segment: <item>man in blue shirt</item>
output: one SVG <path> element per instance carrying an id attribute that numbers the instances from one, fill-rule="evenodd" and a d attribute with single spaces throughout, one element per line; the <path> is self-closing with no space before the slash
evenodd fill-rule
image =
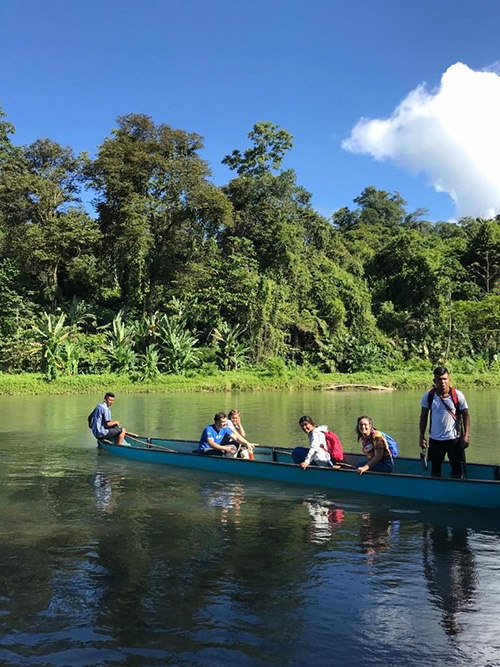
<path id="1" fill-rule="evenodd" d="M 90 426 L 96 439 L 111 438 L 115 439 L 115 444 L 122 445 L 126 434 L 126 428 L 120 427 L 119 420 L 112 421 L 110 407 L 114 403 L 115 397 L 114 393 L 108 392 L 104 397 L 103 403 L 97 405 L 90 417 Z"/>
<path id="2" fill-rule="evenodd" d="M 208 426 L 204 429 L 199 442 L 198 451 L 199 454 L 216 456 L 234 456 L 237 452 L 237 447 L 233 444 L 228 444 L 230 440 L 238 442 L 247 447 L 252 452 L 254 445 L 248 441 L 235 430 L 227 425 L 227 415 L 223 412 L 217 412 L 214 417 L 214 424 Z"/>

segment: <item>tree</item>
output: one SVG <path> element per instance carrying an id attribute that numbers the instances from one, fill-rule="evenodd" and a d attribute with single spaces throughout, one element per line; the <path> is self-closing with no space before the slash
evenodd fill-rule
<path id="1" fill-rule="evenodd" d="M 259 176 L 280 169 L 286 151 L 293 147 L 293 137 L 288 131 L 270 122 L 257 122 L 248 134 L 248 138 L 253 142 L 253 146 L 245 150 L 243 154 L 237 149 L 233 150 L 232 154 L 224 157 L 222 163 L 227 165 L 232 170 L 236 170 L 239 176 Z"/>
<path id="2" fill-rule="evenodd" d="M 9 135 L 15 133 L 15 126 L 9 122 L 1 119 L 7 117 L 0 104 L 0 166 L 7 159 L 18 153 L 18 149 L 14 147 L 10 140 Z"/>
<path id="3" fill-rule="evenodd" d="M 96 224 L 77 203 L 82 164 L 81 159 L 74 156 L 70 148 L 64 147 L 48 139 L 39 139 L 19 153 L 13 154 L 4 161 L 0 175 L 0 214 L 4 227 L 4 254 L 13 257 L 26 273 L 36 279 L 42 290 L 42 301 L 54 308 L 61 293 L 61 274 L 71 272 L 71 264 L 86 254 L 91 253 L 98 237 Z"/>
<path id="4" fill-rule="evenodd" d="M 468 279 L 477 285 L 482 292 L 487 295 L 494 291 L 500 282 L 500 223 L 496 220 L 474 220 L 468 219 L 461 222 L 467 234 L 468 238 L 467 248 L 462 261 L 467 271 Z"/>
<path id="5" fill-rule="evenodd" d="M 180 274 L 192 251 L 208 235 L 215 235 L 221 227 L 229 221 L 231 208 L 225 196 L 208 179 L 210 171 L 198 154 L 203 146 L 200 135 L 175 129 L 165 124 L 156 125 L 148 115 L 130 114 L 117 119 L 118 126 L 99 148 L 97 157 L 88 170 L 91 184 L 96 189 L 99 220 L 107 255 L 110 278 L 117 284 L 124 304 L 138 311 L 152 313 L 164 302 L 172 281 Z"/>

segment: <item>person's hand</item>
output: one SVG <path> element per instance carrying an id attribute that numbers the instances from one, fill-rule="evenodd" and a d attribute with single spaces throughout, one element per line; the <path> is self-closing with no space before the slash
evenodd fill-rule
<path id="1" fill-rule="evenodd" d="M 224 450 L 232 454 L 236 454 L 237 450 L 237 447 L 233 445 L 226 445 L 225 447 L 224 445 Z"/>
<path id="2" fill-rule="evenodd" d="M 427 440 L 423 437 L 421 438 L 420 439 L 420 448 L 423 449 L 421 450 L 428 449 L 428 444 Z"/>
<path id="3" fill-rule="evenodd" d="M 469 438 L 464 436 L 462 439 L 461 444 L 463 449 L 465 449 L 469 447 Z"/>
<path id="4" fill-rule="evenodd" d="M 307 468 L 309 464 L 304 461 L 300 465 L 303 470 L 305 470 Z"/>
<path id="5" fill-rule="evenodd" d="M 368 465 L 367 466 L 366 464 L 362 466 L 357 468 L 357 471 L 360 476 L 365 472 L 369 470 L 370 469 Z"/>

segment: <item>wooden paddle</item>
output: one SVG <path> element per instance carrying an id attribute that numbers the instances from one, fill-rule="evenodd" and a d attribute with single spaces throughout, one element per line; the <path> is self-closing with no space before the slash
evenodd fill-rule
<path id="1" fill-rule="evenodd" d="M 358 467 L 356 466 L 343 461 L 336 461 L 333 465 L 333 467 L 337 466 L 344 467 L 350 469 L 355 469 Z"/>

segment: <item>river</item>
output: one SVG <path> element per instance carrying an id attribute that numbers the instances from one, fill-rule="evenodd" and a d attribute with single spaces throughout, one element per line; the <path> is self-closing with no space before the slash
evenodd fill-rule
<path id="1" fill-rule="evenodd" d="M 98 452 L 85 420 L 100 396 L 1 397 L 0 538 L 0 664 L 13 665 L 398 665 L 500 665 L 500 522 L 495 515 L 444 506 L 410 505 L 394 500 L 302 487 L 124 461 Z M 131 432 L 195 440 L 216 411 L 239 407 L 249 439 L 264 444 L 307 444 L 296 422 L 303 413 L 337 431 L 347 451 L 357 448 L 353 430 L 357 415 L 366 414 L 398 440 L 402 455 L 417 455 L 420 392 L 369 393 L 304 391 L 230 394 L 118 395 L 112 412 Z M 496 436 L 500 426 L 500 391 L 467 391 L 473 425 L 469 461 L 499 462 Z"/>

